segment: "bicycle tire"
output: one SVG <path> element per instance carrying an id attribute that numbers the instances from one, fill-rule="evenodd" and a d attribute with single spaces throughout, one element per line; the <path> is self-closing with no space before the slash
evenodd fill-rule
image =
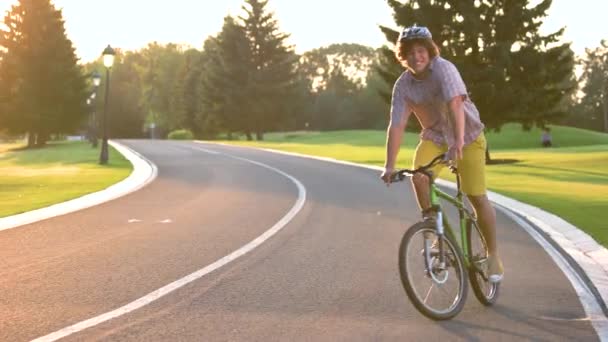
<path id="1" fill-rule="evenodd" d="M 452 318 L 458 314 L 463 308 L 466 301 L 468 290 L 468 281 L 467 272 L 462 254 L 457 243 L 448 236 L 444 234 L 444 248 L 446 248 L 446 256 L 450 250 L 455 259 L 455 272 L 458 279 L 459 289 L 453 304 L 447 311 L 439 312 L 430 307 L 425 302 L 418 294 L 416 289 L 410 280 L 409 275 L 414 275 L 414 271 L 419 271 L 419 269 L 410 269 L 407 261 L 409 249 L 416 249 L 412 252 L 420 251 L 420 246 L 417 247 L 411 244 L 412 238 L 421 233 L 428 232 L 436 233 L 435 225 L 432 222 L 424 221 L 413 225 L 405 233 L 401 241 L 399 251 L 399 267 L 401 282 L 408 297 L 418 311 L 428 318 L 435 320 L 447 320 Z M 426 261 L 419 267 L 426 267 Z M 432 289 L 428 289 L 427 298 L 430 293 Z M 424 272 L 429 272 L 425 268 Z"/>
<path id="2" fill-rule="evenodd" d="M 470 266 L 468 272 L 470 282 L 474 293 L 479 302 L 486 306 L 492 306 L 497 300 L 500 291 L 500 283 L 492 283 L 488 281 L 487 268 L 484 263 L 487 258 L 487 244 L 476 221 L 469 219 L 467 223 L 467 252 L 469 259 Z"/>

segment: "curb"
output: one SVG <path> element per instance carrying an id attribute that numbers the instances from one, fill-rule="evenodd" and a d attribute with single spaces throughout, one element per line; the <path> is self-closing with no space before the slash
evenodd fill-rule
<path id="1" fill-rule="evenodd" d="M 155 165 L 138 153 L 127 147 L 115 141 L 110 141 L 109 144 L 130 161 L 133 166 L 133 170 L 127 178 L 102 190 L 92 193 L 64 202 L 27 212 L 11 216 L 0 218 L 0 231 L 16 228 L 24 225 L 59 216 L 63 215 L 94 206 L 123 196 L 138 190 L 149 183 L 157 177 L 157 169 Z"/>
<path id="2" fill-rule="evenodd" d="M 488 192 L 491 201 L 511 211 L 523 219 L 543 235 L 548 241 L 552 243 L 583 278 L 596 298 L 605 316 L 608 316 L 608 249 L 600 245 L 588 234 L 556 215 L 546 212 L 541 209 L 496 193 Z"/>
<path id="3" fill-rule="evenodd" d="M 526 222 L 563 256 L 572 269 L 586 285 L 588 291 L 592 294 L 604 316 L 608 318 L 608 249 L 600 245 L 586 233 L 559 217 L 541 209 L 493 192 L 488 190 L 488 198 L 500 209 L 518 217 Z M 271 149 L 232 145 L 223 143 L 195 141 L 201 143 L 205 143 L 242 148 L 248 148 L 276 153 L 358 167 L 379 171 L 384 171 L 381 167 L 344 161 L 326 157 L 320 157 Z M 457 184 L 441 179 L 437 179 L 436 184 L 455 190 Z M 522 227 L 527 231 L 526 227 Z M 540 245 L 546 249 L 544 245 Z"/>

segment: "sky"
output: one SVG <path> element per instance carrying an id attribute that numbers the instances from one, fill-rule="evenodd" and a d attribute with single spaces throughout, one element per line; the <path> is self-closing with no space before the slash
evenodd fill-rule
<path id="1" fill-rule="evenodd" d="M 144 47 L 150 42 L 187 44 L 200 49 L 207 36 L 217 34 L 221 29 L 224 17 L 229 14 L 240 16 L 243 0 L 106 0 L 102 1 L 82 0 L 51 0 L 58 8 L 62 8 L 68 36 L 72 41 L 82 62 L 88 62 L 97 58 L 108 44 L 124 50 L 134 50 Z M 385 43 L 385 38 L 378 28 L 379 24 L 397 29 L 391 11 L 385 0 L 269 0 L 269 7 L 275 14 L 282 31 L 291 34 L 289 41 L 299 53 L 334 43 L 358 43 L 374 47 L 378 47 Z M 608 27 L 605 16 L 608 11 L 608 0 L 554 0 L 540 32 L 545 34 L 566 26 L 564 40 L 572 43 L 572 47 L 577 55 L 583 54 L 585 49 L 599 46 L 601 39 L 608 39 Z M 0 10 L 3 14 L 17 0 L 0 0 Z"/>

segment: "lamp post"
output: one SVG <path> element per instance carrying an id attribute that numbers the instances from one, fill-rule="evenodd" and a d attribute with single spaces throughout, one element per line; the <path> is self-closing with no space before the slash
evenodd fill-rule
<path id="1" fill-rule="evenodd" d="M 103 62 L 106 69 L 106 85 L 104 105 L 103 130 L 102 144 L 99 163 L 103 165 L 108 164 L 108 139 L 107 124 L 108 102 L 109 93 L 110 75 L 110 70 L 114 62 L 115 52 L 109 44 L 103 51 Z"/>
<path id="2" fill-rule="evenodd" d="M 92 147 L 97 149 L 98 141 L 97 117 L 96 114 L 96 106 L 94 100 L 96 99 L 96 95 L 99 87 L 101 83 L 101 75 L 98 71 L 94 71 L 91 76 L 94 88 L 93 92 L 90 96 L 90 102 L 92 103 L 91 110 L 91 131 L 90 135 Z"/>
<path id="3" fill-rule="evenodd" d="M 91 102 L 92 104 L 92 100 L 90 97 L 86 99 L 87 108 L 89 112 L 89 121 L 87 127 L 87 132 L 86 137 L 89 142 L 92 142 L 93 138 L 93 132 L 91 114 L 92 109 Z"/>
<path id="4" fill-rule="evenodd" d="M 95 98 L 96 100 L 96 89 L 92 92 L 87 100 L 87 104 L 89 105 L 89 112 L 90 110 L 89 119 L 89 141 L 91 144 L 92 148 L 96 148 L 98 144 L 97 134 L 97 124 Z"/>

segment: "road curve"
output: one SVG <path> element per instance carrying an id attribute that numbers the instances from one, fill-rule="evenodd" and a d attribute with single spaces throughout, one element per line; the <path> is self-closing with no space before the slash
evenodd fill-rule
<path id="1" fill-rule="evenodd" d="M 375 171 L 235 147 L 168 141 L 122 141 L 158 166 L 157 180 L 137 192 L 99 206 L 0 233 L 0 341 L 28 341 L 117 309 L 219 260 L 257 238 L 284 217 L 298 199 L 298 189 L 290 179 L 246 159 L 274 167 L 297 179 L 306 189 L 305 205 L 281 231 L 247 254 L 137 310 L 68 336 L 63 340 L 126 340 L 133 341 L 194 340 L 198 341 L 253 340 L 401 341 L 406 340 L 487 340 L 592 341 L 599 340 L 568 280 L 541 247 L 515 223 L 498 213 L 499 240 L 507 272 L 498 305 L 487 309 L 470 296 L 463 312 L 452 321 L 436 323 L 421 316 L 407 300 L 400 284 L 396 262 L 398 243 L 406 227 L 416 221 L 419 215 L 407 184 L 387 188 L 381 185 Z"/>

